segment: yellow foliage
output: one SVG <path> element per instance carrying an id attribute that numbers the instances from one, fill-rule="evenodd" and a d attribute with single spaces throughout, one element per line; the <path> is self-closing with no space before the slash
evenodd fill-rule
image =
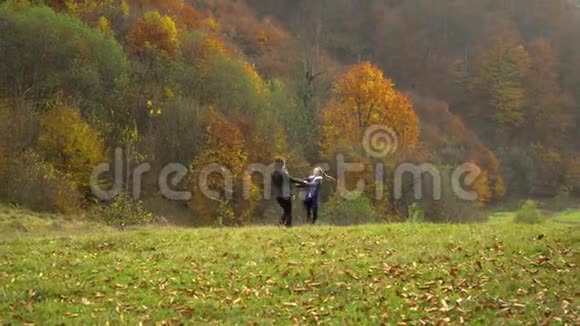
<path id="1" fill-rule="evenodd" d="M 202 40 L 201 51 L 200 56 L 203 58 L 213 55 L 224 54 L 226 53 L 226 48 L 223 42 L 219 39 L 215 37 L 207 36 Z"/>
<path id="2" fill-rule="evenodd" d="M 481 175 L 477 178 L 472 186 L 473 191 L 477 192 L 477 199 L 476 206 L 481 208 L 485 207 L 489 203 L 493 196 L 492 192 L 490 188 L 489 180 L 487 171 L 482 171 Z"/>
<path id="3" fill-rule="evenodd" d="M 112 31 L 110 22 L 106 17 L 102 16 L 101 16 L 98 21 L 97 26 L 98 29 L 105 34 L 109 36 L 113 36 L 113 29 Z"/>
<path id="4" fill-rule="evenodd" d="M 209 108 L 206 114 L 204 123 L 206 131 L 205 136 L 206 142 L 204 148 L 193 164 L 197 171 L 210 164 L 217 163 L 225 167 L 235 175 L 239 175 L 245 167 L 247 163 L 247 155 L 244 149 L 245 145 L 241 131 L 223 115 L 213 108 Z"/>
<path id="5" fill-rule="evenodd" d="M 148 49 L 152 49 L 168 56 L 172 57 L 176 56 L 180 45 L 179 37 L 177 27 L 175 22 L 171 17 L 162 15 L 155 11 L 148 12 L 132 26 L 128 36 L 128 43 L 131 51 L 138 54 Z"/>
<path id="6" fill-rule="evenodd" d="M 94 168 L 100 163 L 104 161 L 104 146 L 100 134 L 84 121 L 77 109 L 61 105 L 56 108 L 46 113 L 41 119 L 41 129 L 38 142 L 39 147 L 46 158 L 56 169 L 64 173 L 71 175 L 73 180 L 81 187 L 89 187 L 90 176 Z"/>
<path id="7" fill-rule="evenodd" d="M 356 121 L 357 126 L 363 128 L 370 126 L 369 121 L 374 113 L 385 108 L 388 100 L 395 92 L 394 85 L 392 81 L 384 77 L 383 72 L 377 67 L 367 62 L 365 62 L 352 67 L 349 72 L 336 81 L 334 85 L 334 92 L 338 97 L 341 104 L 349 107 L 352 112 L 352 116 Z"/>
<path id="8" fill-rule="evenodd" d="M 162 108 L 159 107 L 154 104 L 152 100 L 148 100 L 147 103 L 147 108 L 149 111 L 149 116 L 152 117 L 158 116 L 162 114 Z"/>
<path id="9" fill-rule="evenodd" d="M 122 12 L 124 17 L 128 17 L 130 14 L 130 10 L 131 10 L 130 6 L 126 0 L 122 0 L 121 5 L 121 12 Z"/>
<path id="10" fill-rule="evenodd" d="M 378 67 L 366 62 L 352 67 L 350 71 L 336 81 L 334 85 L 335 98 L 331 99 L 321 114 L 322 126 L 322 145 L 325 156 L 333 154 L 335 148 L 361 143 L 362 137 L 366 128 L 375 125 L 383 125 L 392 129 L 397 133 L 398 145 L 412 149 L 417 145 L 420 131 L 419 119 L 412 107 L 410 99 L 395 89 L 392 81 L 384 76 L 382 71 Z"/>
<path id="11" fill-rule="evenodd" d="M 164 93 L 167 99 L 173 99 L 175 96 L 175 94 L 171 87 L 167 86 L 165 86 L 164 89 Z"/>
<path id="12" fill-rule="evenodd" d="M 240 177 L 240 182 L 249 185 L 248 198 L 244 198 L 242 192 L 236 192 L 234 200 L 234 213 L 237 217 L 238 221 L 242 224 L 247 225 L 252 223 L 253 214 L 257 206 L 261 199 L 261 195 L 262 193 L 259 188 L 254 181 L 250 175 Z"/>
<path id="13" fill-rule="evenodd" d="M 265 85 L 263 80 L 258 73 L 254 67 L 254 66 L 243 60 L 242 65 L 244 69 L 244 70 L 251 80 L 257 94 L 258 93 L 259 94 L 263 92 L 265 88 Z"/>
<path id="14" fill-rule="evenodd" d="M 218 32 L 220 29 L 220 25 L 214 18 L 208 17 L 202 21 L 202 26 L 206 29 L 213 32 Z"/>
<path id="15" fill-rule="evenodd" d="M 290 151 L 285 131 L 281 128 L 276 128 L 274 132 L 273 139 L 272 153 L 270 155 L 271 158 L 275 157 L 286 156 Z"/>
<path id="16" fill-rule="evenodd" d="M 345 147 L 355 143 L 361 140 L 360 135 L 358 132 L 354 135 L 350 132 L 344 132 L 347 131 L 356 131 L 358 128 L 357 123 L 348 114 L 348 108 L 347 108 L 334 99 L 332 98 L 321 113 L 321 153 L 323 157 L 331 158 L 337 148 Z"/>
<path id="17" fill-rule="evenodd" d="M 495 199 L 499 199 L 503 198 L 506 194 L 507 192 L 507 188 L 504 180 L 501 176 L 497 176 L 495 182 L 493 190 L 493 194 Z"/>

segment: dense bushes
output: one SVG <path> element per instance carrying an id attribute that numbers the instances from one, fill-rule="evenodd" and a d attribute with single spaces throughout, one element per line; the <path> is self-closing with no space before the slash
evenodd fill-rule
<path id="1" fill-rule="evenodd" d="M 476 189 L 472 189 L 476 195 L 475 200 L 470 200 L 462 199 L 457 190 L 452 187 L 451 174 L 450 167 L 440 166 L 439 170 L 441 174 L 441 184 L 439 190 L 432 177 L 422 177 L 421 183 L 415 184 L 407 190 L 407 201 L 414 200 L 414 187 L 422 186 L 422 195 L 418 203 L 425 214 L 425 220 L 429 222 L 442 223 L 473 223 L 485 221 L 487 218 L 483 212 L 478 208 L 479 204 L 479 194 Z"/>
<path id="2" fill-rule="evenodd" d="M 67 169 L 60 169 L 44 156 L 34 150 L 39 135 L 40 123 L 40 116 L 33 104 L 29 101 L 18 98 L 0 101 L 0 185 L 0 198 L 6 201 L 16 203 L 37 210 L 65 213 L 78 213 L 82 205 L 82 198 L 76 182 Z M 55 127 L 62 133 L 68 133 L 67 124 L 59 124 Z"/>
<path id="3" fill-rule="evenodd" d="M 25 95 L 36 100 L 45 100 L 51 98 L 58 92 L 63 92 L 67 95 L 72 96 L 87 109 L 104 109 L 115 99 L 114 95 L 125 79 L 127 64 L 125 56 L 120 46 L 115 40 L 88 26 L 77 19 L 67 15 L 57 14 L 51 9 L 46 7 L 37 7 L 15 6 L 8 2 L 0 6 L 0 59 L 0 90 L 5 92 L 4 96 L 18 96 Z"/>
<path id="4" fill-rule="evenodd" d="M 56 169 L 68 173 L 77 185 L 84 190 L 88 191 L 91 173 L 96 166 L 104 161 L 104 147 L 103 142 L 98 132 L 85 122 L 77 109 L 69 107 L 63 105 L 59 105 L 42 116 L 40 123 L 40 134 L 38 140 L 38 145 L 39 149 L 45 158 L 53 164 Z"/>
<path id="5" fill-rule="evenodd" d="M 200 74 L 202 76 L 201 87 L 202 103 L 217 106 L 227 114 L 238 113 L 241 111 L 246 114 L 259 114 L 263 107 L 267 105 L 267 100 L 264 82 L 257 74 L 251 65 L 222 53 L 218 53 L 206 56 L 198 65 Z"/>
<path id="6" fill-rule="evenodd" d="M 47 162 L 38 154 L 32 151 L 28 151 L 0 167 L 0 197 L 9 202 L 13 202 L 35 210 L 64 213 L 65 214 L 77 213 L 81 210 L 82 197 L 77 188 L 76 183 L 71 180 L 70 176 L 54 168 L 51 164 Z"/>
<path id="7" fill-rule="evenodd" d="M 330 199 L 325 205 L 321 215 L 321 222 L 337 225 L 352 225 L 379 222 L 379 217 L 370 199 L 363 194 L 355 191 L 345 196 L 349 199 L 345 199 L 339 192 L 335 192 Z"/>
<path id="8" fill-rule="evenodd" d="M 95 166 L 104 160 L 104 149 L 100 136 L 81 116 L 78 110 L 59 103 L 41 115 L 31 102 L 16 98 L 0 102 L 0 182 L 3 186 L 0 192 L 0 198 L 27 206 L 33 209 L 70 214 L 79 212 L 87 198 L 90 175 Z"/>
<path id="9" fill-rule="evenodd" d="M 545 219 L 545 217 L 541 210 L 538 208 L 538 204 L 532 200 L 526 200 L 522 205 L 516 213 L 515 220 L 516 223 L 531 224 L 535 224 L 542 223 Z"/>
<path id="10" fill-rule="evenodd" d="M 149 224 L 153 219 L 153 215 L 144 209 L 141 202 L 134 199 L 124 192 L 122 192 L 113 199 L 110 203 L 101 205 L 95 206 L 90 213 L 91 217 L 96 220 L 115 227 L 122 229 L 129 226 Z"/>
<path id="11" fill-rule="evenodd" d="M 38 134 L 39 126 L 39 115 L 31 101 L 18 98 L 11 99 L 0 99 L 0 165 L 3 158 L 7 158 L 13 153 L 22 153 L 28 148 L 34 147 Z"/>
<path id="12" fill-rule="evenodd" d="M 173 57 L 176 55 L 179 48 L 179 41 L 177 28 L 174 20 L 170 17 L 160 15 L 157 11 L 146 12 L 143 17 L 134 24 L 128 36 L 128 44 L 131 51 L 135 53 L 141 53 L 148 49 L 157 51 L 166 56 Z"/>

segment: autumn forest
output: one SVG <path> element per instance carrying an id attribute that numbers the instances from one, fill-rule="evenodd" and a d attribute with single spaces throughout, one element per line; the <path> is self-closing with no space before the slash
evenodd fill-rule
<path id="1" fill-rule="evenodd" d="M 580 190 L 580 3 L 569 0 L 174 0 L 0 0 L 0 201 L 42 212 L 95 216 L 109 223 L 122 211 L 128 224 L 146 222 L 158 216 L 178 224 L 190 226 L 273 224 L 281 215 L 275 203 L 261 199 L 265 179 L 244 173 L 250 163 L 271 164 L 275 157 L 283 156 L 292 175 L 307 176 L 315 164 L 327 163 L 330 176 L 336 173 L 336 155 L 365 166 L 364 171 L 348 174 L 343 185 L 354 190 L 359 179 L 374 186 L 377 163 L 386 170 L 384 196 L 375 197 L 375 187 L 369 187 L 346 207 L 333 182 L 323 183 L 321 212 L 328 223 L 403 222 L 419 210 L 429 222 L 473 222 L 483 220 L 486 209 L 530 199 L 561 208 L 579 203 Z M 476 201 L 463 201 L 444 188 L 442 200 L 412 197 L 418 182 L 429 190 L 430 178 L 404 178 L 402 198 L 394 195 L 392 172 L 403 162 L 436 165 L 447 179 L 453 167 L 470 162 L 482 170 L 469 189 L 478 194 Z M 129 173 L 122 178 L 123 194 L 106 201 L 94 197 L 90 178 L 97 165 L 112 160 L 117 149 L 121 149 L 125 170 L 147 161 L 151 170 L 144 174 L 138 200 L 133 197 L 135 185 Z M 368 156 L 361 141 L 366 129 L 374 125 L 388 125 L 397 135 L 397 150 L 383 157 Z M 187 167 L 187 176 L 173 188 L 192 191 L 191 199 L 171 201 L 160 193 L 157 180 L 164 167 L 175 162 Z M 194 181 L 206 166 L 216 163 L 225 167 L 234 175 L 233 188 L 227 191 L 225 181 L 215 174 L 207 179 L 207 186 L 220 195 L 216 199 L 203 195 Z M 97 180 L 103 188 L 114 186 L 111 175 Z"/>

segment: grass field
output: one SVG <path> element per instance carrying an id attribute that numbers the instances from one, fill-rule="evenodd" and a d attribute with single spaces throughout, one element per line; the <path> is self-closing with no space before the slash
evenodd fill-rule
<path id="1" fill-rule="evenodd" d="M 80 231 L 73 234 L 61 226 L 49 236 L 10 232 L 0 234 L 0 324 L 115 324 L 211 322 L 233 324 L 287 324 L 344 323 L 350 325 L 388 323 L 514 324 L 527 323 L 579 324 L 579 262 L 580 232 L 578 214 L 566 212 L 563 223 L 556 217 L 550 222 L 533 226 L 512 224 L 505 216 L 493 217 L 491 223 L 479 225 L 453 225 L 405 224 L 340 228 L 331 227 L 215 229 L 146 229 L 124 232 L 101 229 L 94 232 Z M 5 213 L 0 222 L 3 228 L 10 223 Z"/>

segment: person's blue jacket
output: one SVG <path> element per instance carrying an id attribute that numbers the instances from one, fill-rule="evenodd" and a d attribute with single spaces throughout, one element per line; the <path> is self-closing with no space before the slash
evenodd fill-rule
<path id="1" fill-rule="evenodd" d="M 318 198 L 323 178 L 322 176 L 317 176 L 314 175 L 310 176 L 305 179 L 306 185 L 306 195 L 305 200 L 307 201 L 318 202 Z"/>

